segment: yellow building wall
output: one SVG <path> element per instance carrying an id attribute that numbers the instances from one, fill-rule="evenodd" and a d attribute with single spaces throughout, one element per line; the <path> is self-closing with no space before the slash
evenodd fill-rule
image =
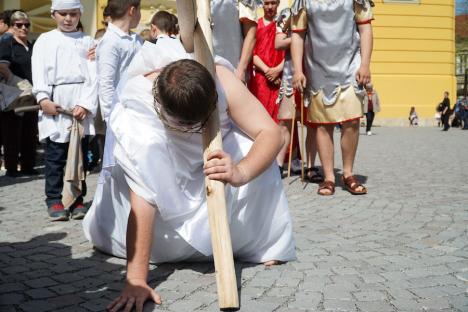
<path id="1" fill-rule="evenodd" d="M 454 0 L 422 0 L 417 4 L 388 3 L 381 0 L 376 0 L 374 10 L 375 19 L 373 23 L 374 37 L 374 48 L 371 67 L 374 85 L 380 96 L 382 104 L 382 110 L 378 118 L 408 118 L 410 107 L 414 105 L 420 117 L 425 118 L 433 118 L 436 105 L 442 101 L 444 91 L 449 91 L 452 104 L 456 97 L 455 59 L 455 7 Z"/>

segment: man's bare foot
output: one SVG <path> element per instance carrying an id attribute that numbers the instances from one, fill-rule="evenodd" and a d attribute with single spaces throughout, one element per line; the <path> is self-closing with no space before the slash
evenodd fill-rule
<path id="1" fill-rule="evenodd" d="M 277 260 L 272 260 L 264 262 L 264 265 L 267 267 L 271 267 L 271 266 L 284 264 L 285 262 Z"/>

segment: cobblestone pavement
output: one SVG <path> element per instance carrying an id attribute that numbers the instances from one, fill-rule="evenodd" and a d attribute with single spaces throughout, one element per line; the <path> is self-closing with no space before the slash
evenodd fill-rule
<path id="1" fill-rule="evenodd" d="M 298 261 L 272 268 L 242 263 L 236 264 L 240 287 L 241 311 L 273 311 L 282 312 L 307 311 L 468 311 L 468 188 L 466 170 L 468 151 L 468 131 L 453 129 L 444 133 L 435 128 L 376 128 L 374 137 L 362 136 L 355 170 L 366 183 L 370 193 L 366 196 L 352 196 L 338 186 L 335 196 L 327 198 L 316 195 L 317 186 L 313 184 L 304 185 L 295 177 L 284 180 L 295 225 Z M 94 251 L 84 237 L 80 221 L 54 223 L 48 222 L 43 201 L 43 179 L 11 179 L 1 176 L 0 182 L 0 311 L 102 311 L 121 288 L 125 270 L 125 261 Z M 211 263 L 151 266 L 150 283 L 163 296 L 163 306 L 146 305 L 145 311 L 217 311 L 216 284 Z M 94 189 L 97 175 L 89 177 L 90 190 Z"/>

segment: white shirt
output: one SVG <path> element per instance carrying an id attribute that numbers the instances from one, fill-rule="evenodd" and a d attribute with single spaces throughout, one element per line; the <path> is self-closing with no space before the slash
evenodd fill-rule
<path id="1" fill-rule="evenodd" d="M 143 41 L 139 35 L 132 33 L 126 33 L 111 23 L 109 23 L 106 32 L 98 46 L 96 54 L 97 56 L 97 64 L 99 76 L 99 101 L 101 106 L 101 110 L 104 120 L 108 120 L 110 113 L 118 98 L 116 91 L 119 83 L 125 75 L 127 69 L 131 61 L 136 53 L 142 45 Z"/>
<path id="2" fill-rule="evenodd" d="M 97 108 L 97 90 L 96 67 L 95 63 L 87 58 L 87 51 L 95 45 L 93 39 L 81 32 L 65 33 L 56 29 L 41 35 L 36 42 L 32 57 L 33 93 L 38 102 L 45 99 L 49 99 L 58 104 L 65 110 L 71 110 L 78 105 L 91 112 L 82 123 L 84 127 L 85 134 L 94 134 L 94 125 L 93 121 Z M 46 115 L 39 111 L 39 140 L 49 138 L 55 142 L 64 143 L 69 141 L 70 129 L 72 118 L 64 115 L 52 116 Z"/>

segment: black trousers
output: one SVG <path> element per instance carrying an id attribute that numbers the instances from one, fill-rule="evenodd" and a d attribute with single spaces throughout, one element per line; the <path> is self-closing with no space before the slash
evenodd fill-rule
<path id="1" fill-rule="evenodd" d="M 445 114 L 443 114 L 441 120 L 442 118 L 442 121 L 444 128 L 443 130 L 448 130 L 450 128 L 449 121 L 449 116 L 451 116 L 447 113 Z"/>
<path id="2" fill-rule="evenodd" d="M 14 112 L 11 111 L 7 112 L 1 112 L 2 141 L 4 148 L 4 159 L 6 171 L 16 172 L 18 164 L 21 164 L 21 171 L 28 171 L 34 168 L 36 156 L 37 138 L 38 129 L 37 128 L 38 118 L 36 112 L 30 112 L 26 113 L 22 116 L 18 116 Z"/>
<path id="3" fill-rule="evenodd" d="M 51 205 L 61 203 L 62 198 L 64 171 L 67 159 L 69 143 L 60 143 L 54 142 L 47 138 L 45 144 L 45 153 L 44 157 L 45 169 L 45 190 L 47 207 L 50 207 Z M 85 155 L 87 155 L 88 147 L 88 136 L 82 139 L 83 162 L 84 170 L 87 170 L 86 166 Z M 82 183 L 82 195 L 77 199 L 77 203 L 83 202 L 83 198 L 87 192 L 87 188 L 84 180 Z"/>
<path id="4" fill-rule="evenodd" d="M 372 111 L 366 113 L 366 132 L 372 131 L 371 130 L 374 119 L 375 115 L 376 114 Z"/>

